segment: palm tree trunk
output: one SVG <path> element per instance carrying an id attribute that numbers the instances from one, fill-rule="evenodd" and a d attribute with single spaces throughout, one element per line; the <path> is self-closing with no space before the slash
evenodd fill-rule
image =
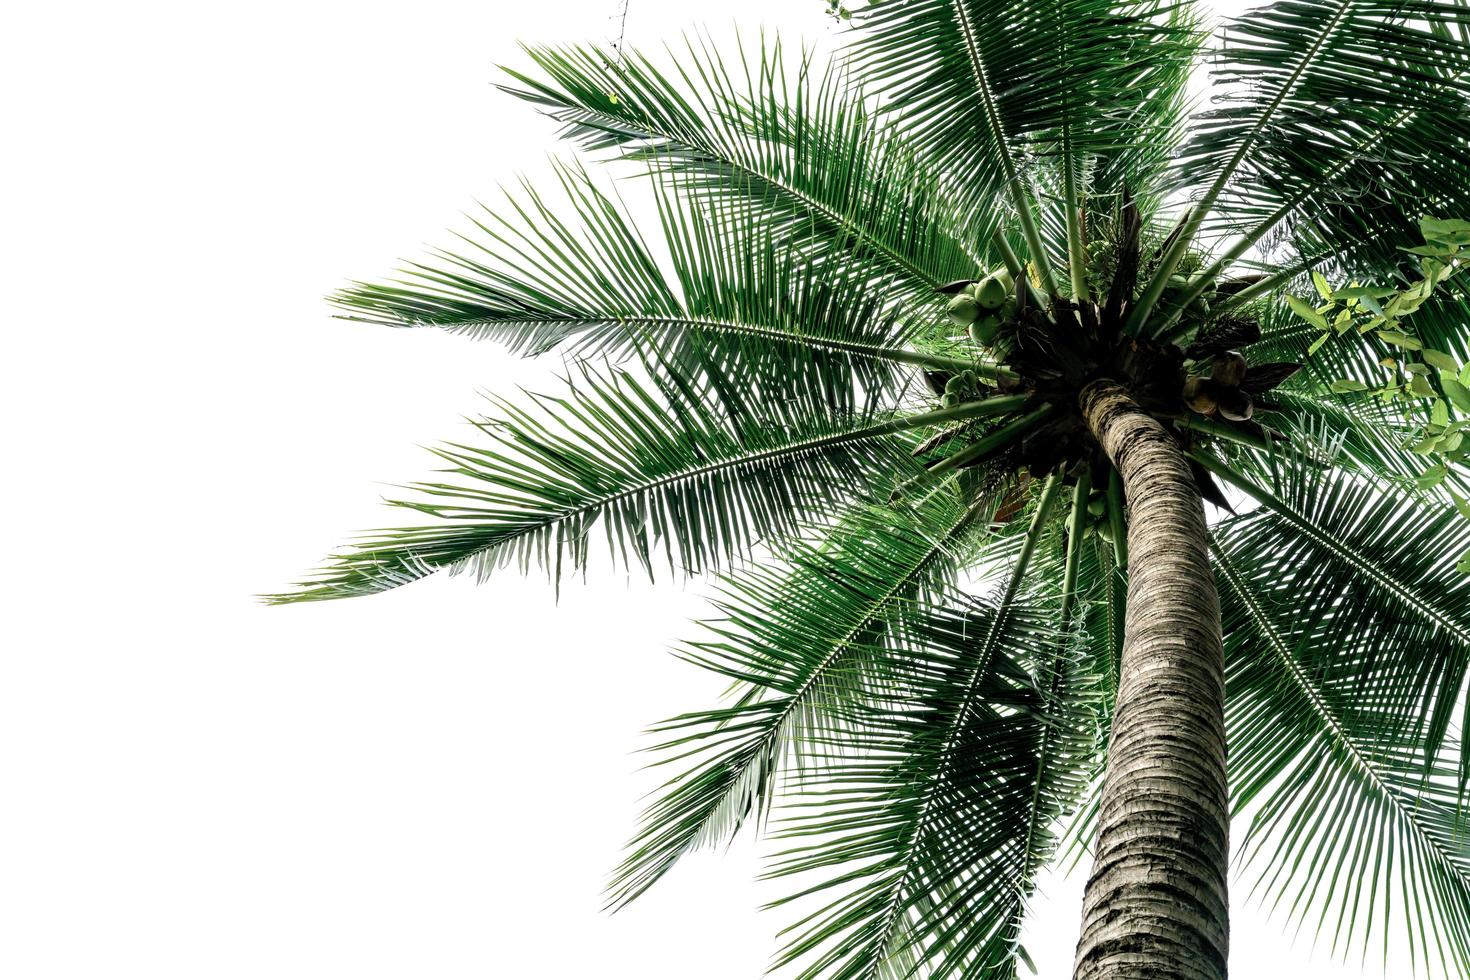
<path id="1" fill-rule="evenodd" d="M 1100 379 L 1083 390 L 1079 401 L 1087 424 L 1121 474 L 1129 510 L 1129 588 L 1120 679 L 1100 811 L 1094 868 L 1084 895 L 1082 930 L 1074 966 L 1074 980 L 1224 980 L 1228 970 L 1228 806 L 1224 720 L 1224 673 L 1219 604 L 1210 568 L 1203 508 L 1191 471 L 1176 441 L 1115 382 Z"/>

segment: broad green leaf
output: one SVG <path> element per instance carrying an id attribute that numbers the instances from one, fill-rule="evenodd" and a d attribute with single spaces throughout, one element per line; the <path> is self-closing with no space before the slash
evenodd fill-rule
<path id="1" fill-rule="evenodd" d="M 1425 245 L 1400 248 L 1402 251 L 1416 255 L 1437 257 L 1442 258 L 1453 257 L 1459 253 L 1458 247 L 1449 245 Z"/>
<path id="2" fill-rule="evenodd" d="M 1382 299 L 1393 295 L 1398 291 L 1392 288 L 1378 287 L 1349 286 L 1333 290 L 1330 299 Z"/>
<path id="3" fill-rule="evenodd" d="M 1463 412 L 1470 412 L 1470 388 L 1456 379 L 1445 377 L 1440 378 L 1440 384 L 1445 394 L 1457 409 Z"/>
<path id="4" fill-rule="evenodd" d="M 1470 499 L 1466 498 L 1454 490 L 1449 488 L 1448 494 L 1454 503 L 1456 508 L 1463 517 L 1470 521 Z"/>
<path id="5" fill-rule="evenodd" d="M 1325 301 L 1332 301 L 1335 297 L 1334 292 L 1325 276 L 1315 269 L 1311 273 L 1311 280 L 1319 296 Z"/>
<path id="6" fill-rule="evenodd" d="M 1470 240 L 1470 221 L 1459 219 L 1439 219 L 1428 217 L 1420 218 L 1419 226 L 1424 237 L 1428 240 L 1445 241 L 1458 241 L 1462 236 Z"/>
<path id="7" fill-rule="evenodd" d="M 1459 371 L 1461 366 L 1457 359 L 1441 351 L 1425 346 L 1421 351 L 1421 355 L 1426 362 L 1435 367 L 1453 374 Z"/>
<path id="8" fill-rule="evenodd" d="M 1384 341 L 1407 350 L 1420 350 L 1423 346 L 1421 341 L 1400 331 L 1388 330 L 1379 330 L 1376 335 Z"/>
<path id="9" fill-rule="evenodd" d="M 1295 296 L 1287 294 L 1284 298 L 1294 312 L 1309 323 L 1323 330 L 1331 329 L 1327 320 L 1319 311 L 1310 304 Z"/>
<path id="10" fill-rule="evenodd" d="M 1429 468 L 1416 479 L 1416 484 L 1422 489 L 1432 489 L 1444 481 L 1448 473 L 1442 465 Z"/>
<path id="11" fill-rule="evenodd" d="M 1409 391 L 1420 397 L 1433 398 L 1438 394 L 1433 387 L 1425 377 L 1416 374 L 1410 377 L 1408 385 Z"/>

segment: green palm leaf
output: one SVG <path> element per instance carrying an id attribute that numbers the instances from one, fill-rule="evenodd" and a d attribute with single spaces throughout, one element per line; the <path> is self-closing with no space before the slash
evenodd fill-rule
<path id="1" fill-rule="evenodd" d="M 941 283 L 977 274 L 994 223 L 972 221 L 946 197 L 931 171 L 918 165 L 902 143 L 882 133 L 862 97 L 839 71 L 820 71 L 805 54 L 790 67 L 778 41 L 751 53 L 742 45 L 733 68 L 706 40 L 688 42 L 684 55 L 666 70 L 636 51 L 617 61 L 590 47 L 527 48 L 540 76 L 510 70 L 517 83 L 505 89 L 535 104 L 566 125 L 566 135 L 591 151 L 616 149 L 623 157 L 681 174 L 689 191 L 753 216 L 766 227 L 827 252 L 839 248 L 874 277 L 899 281 L 921 294 Z"/>
<path id="2" fill-rule="evenodd" d="M 1041 699 L 1017 661 L 1045 654 L 1029 645 L 1047 635 L 1041 619 L 1013 606 L 1005 615 L 1012 627 L 995 627 L 998 610 L 982 606 L 935 614 L 915 633 L 902 663 L 907 684 L 922 689 L 905 707 L 868 713 L 859 732 L 843 740 L 853 761 L 835 761 L 793 788 L 774 837 L 791 843 L 776 856 L 772 876 L 822 879 L 787 902 L 818 901 L 821 905 L 791 928 L 778 965 L 800 964 L 802 980 L 904 977 L 921 961 L 929 976 L 1003 977 L 1013 969 L 1012 923 L 1031 855 L 1024 853 L 1034 795 Z M 996 637 L 983 658 L 976 637 Z"/>
<path id="3" fill-rule="evenodd" d="M 1381 359 L 1390 356 L 1391 348 L 1373 336 L 1359 336 L 1356 331 L 1337 337 L 1314 352 L 1311 347 L 1323 332 L 1280 303 L 1261 309 L 1262 340 L 1249 346 L 1248 359 L 1254 365 L 1273 363 L 1302 364 L 1301 371 L 1258 399 L 1264 409 L 1256 420 L 1291 437 L 1291 443 L 1304 453 L 1304 459 L 1354 468 L 1365 475 L 1394 478 L 1407 488 L 1424 469 L 1424 458 L 1408 451 L 1419 411 L 1402 404 L 1332 391 L 1333 382 L 1346 378 L 1377 386 L 1387 377 Z"/>
<path id="4" fill-rule="evenodd" d="M 1390 492 L 1382 485 L 1350 473 L 1320 473 L 1297 468 L 1279 470 L 1275 488 L 1266 488 L 1217 460 L 1200 453 L 1198 461 L 1262 505 L 1257 511 L 1219 528 L 1219 537 L 1231 560 L 1254 575 L 1274 576 L 1280 588 L 1323 605 L 1316 611 L 1326 643 L 1347 650 L 1358 649 L 1368 635 L 1398 664 L 1380 663 L 1382 669 L 1414 676 L 1415 688 L 1393 707 L 1424 731 L 1423 751 L 1431 758 L 1438 756 L 1455 712 L 1460 711 L 1470 653 L 1470 583 L 1453 569 L 1456 561 L 1470 546 L 1470 527 L 1447 505 Z"/>
<path id="5" fill-rule="evenodd" d="M 1353 274 L 1394 269 L 1397 245 L 1412 240 L 1416 218 L 1438 207 L 1464 208 L 1470 175 L 1469 47 L 1463 5 L 1456 0 L 1428 0 L 1389 5 L 1350 0 L 1311 3 L 1283 0 L 1230 19 L 1222 28 L 1213 71 L 1226 97 L 1196 117 L 1193 133 L 1180 156 L 1177 184 L 1203 188 L 1176 247 L 1168 253 L 1134 314 L 1141 325 L 1199 230 L 1241 233 L 1194 282 L 1199 291 L 1253 246 L 1272 236 L 1292 238 L 1295 250 L 1316 265 L 1331 257 Z"/>
<path id="6" fill-rule="evenodd" d="M 1398 264 L 1391 238 L 1412 242 L 1418 216 L 1438 206 L 1464 206 L 1470 174 L 1470 45 L 1466 44 L 1464 7 L 1457 2 L 1380 5 L 1349 0 L 1339 3 L 1310 4 L 1280 3 L 1251 11 L 1225 25 L 1215 67 L 1217 78 L 1239 94 L 1203 115 L 1185 157 L 1185 179 L 1203 179 L 1235 161 L 1233 176 L 1220 201 L 1223 211 L 1245 234 L 1241 245 L 1248 246 L 1286 224 L 1306 255 L 1324 247 L 1339 252 L 1368 241 L 1378 246 L 1379 258 Z"/>
<path id="7" fill-rule="evenodd" d="M 1034 195 L 1028 185 L 1029 157 L 1059 157 L 1063 174 L 1072 173 L 1090 153 L 1125 158 L 1127 147 L 1147 146 L 1172 128 L 1172 98 L 1195 45 L 1187 21 L 1162 17 L 1163 4 L 1059 0 L 1040 6 L 995 0 L 881 0 L 858 11 L 851 61 L 855 74 L 885 85 L 891 97 L 889 112 L 933 164 L 952 176 L 973 206 L 986 207 L 997 195 L 1008 195 L 1047 286 L 1046 259 L 1032 216 Z"/>
<path id="8" fill-rule="evenodd" d="M 889 389 L 908 365 L 967 364 L 963 361 L 918 353 L 904 346 L 913 329 L 895 316 L 883 285 L 830 264 L 811 265 L 747 219 L 692 213 L 664 185 L 655 189 L 665 232 L 662 250 L 647 244 L 620 203 L 600 190 L 581 168 L 563 166 L 556 169 L 571 215 L 564 219 L 528 182 L 520 196 L 507 196 L 504 212 L 485 212 L 461 252 L 440 252 L 434 264 L 414 263 L 403 279 L 384 284 L 359 284 L 336 295 L 333 300 L 355 318 L 402 327 L 432 326 L 502 342 L 515 351 L 538 354 L 559 346 L 570 355 L 623 359 L 644 350 L 669 359 L 688 372 L 711 362 L 725 371 L 750 373 L 772 398 L 822 397 L 839 408 L 849 407 L 856 389 L 873 398 Z"/>
<path id="9" fill-rule="evenodd" d="M 665 382 L 654 390 L 624 371 L 599 374 L 587 369 L 564 397 L 535 396 L 527 410 L 496 399 L 501 416 L 475 426 L 490 442 L 482 447 L 453 444 L 435 452 L 459 481 L 418 484 L 420 499 L 389 502 L 438 519 L 439 523 L 377 533 L 339 556 L 313 580 L 274 602 L 322 599 L 381 592 L 442 569 L 469 570 L 481 578 L 508 562 L 539 563 L 555 575 L 587 564 L 593 530 L 600 525 L 612 554 L 650 571 L 660 548 L 670 567 L 692 572 L 729 563 L 753 542 L 786 536 L 850 498 L 915 469 L 906 444 L 896 436 L 913 422 L 833 416 L 799 403 L 769 407 L 746 403 L 744 411 L 729 415 L 711 406 L 705 392 L 664 367 Z"/>
<path id="10" fill-rule="evenodd" d="M 1047 612 L 1019 602 L 1018 587 L 1035 545 L 1045 532 L 1058 487 L 1053 480 L 1043 492 L 1011 577 L 995 602 L 917 610 L 901 643 L 876 651 L 877 663 L 863 675 L 880 680 L 871 694 L 848 697 L 854 708 L 816 739 L 821 762 L 795 780 L 775 836 L 792 844 L 778 855 L 770 876 L 819 879 L 782 903 L 819 904 L 792 927 L 778 965 L 800 964 L 802 978 L 909 977 L 921 962 L 927 976 L 1013 976 L 1018 921 L 1035 871 L 1054 845 L 1051 825 L 1075 800 L 1086 782 L 1091 744 L 1078 738 L 1077 699 L 1060 697 L 1072 659 L 1055 657 L 1059 636 L 1046 626 Z M 1026 665 L 1047 666 L 1041 685 Z"/>
<path id="11" fill-rule="evenodd" d="M 1454 761 L 1460 746 L 1450 740 L 1437 755 L 1425 755 L 1428 732 L 1409 709 L 1419 697 L 1424 670 L 1403 656 L 1391 631 L 1361 630 L 1359 624 L 1334 622 L 1349 612 L 1312 582 L 1313 592 L 1302 592 L 1302 575 L 1283 579 L 1276 570 L 1250 565 L 1257 552 L 1216 545 L 1227 640 L 1231 766 L 1236 807 L 1252 817 L 1242 849 L 1258 872 L 1257 890 L 1345 953 L 1356 944 L 1365 948 L 1377 932 L 1383 946 L 1406 939 L 1416 960 L 1454 963 L 1462 973 L 1470 968 L 1470 847 L 1466 844 Z"/>
<path id="12" fill-rule="evenodd" d="M 745 821 L 764 817 L 776 782 L 807 732 L 820 727 L 815 719 L 841 706 L 871 663 L 872 648 L 890 640 L 911 608 L 940 592 L 973 546 L 974 533 L 993 502 L 962 507 L 949 494 L 935 494 L 914 508 L 871 507 L 851 513 L 826 539 L 793 545 L 786 570 L 754 565 L 726 583 L 720 619 L 706 623 L 707 637 L 686 646 L 685 657 L 738 683 L 745 694 L 730 706 L 680 716 L 657 726 L 659 764 L 679 769 L 644 813 L 644 824 L 610 886 L 611 903 L 622 906 L 650 887 L 685 851 L 730 838 Z"/>

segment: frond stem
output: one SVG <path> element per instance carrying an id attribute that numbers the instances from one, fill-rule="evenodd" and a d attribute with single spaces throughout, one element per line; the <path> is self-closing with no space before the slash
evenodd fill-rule
<path id="1" fill-rule="evenodd" d="M 1213 183 L 1194 206 L 1182 232 L 1162 258 L 1152 280 L 1130 314 L 1127 324 L 1128 331 L 1136 335 L 1142 330 L 1172 275 L 1226 186 L 1240 165 L 1318 54 L 1335 32 L 1355 1 L 1341 0 L 1337 9 L 1324 25 L 1316 38 L 1242 140 Z"/>
<path id="2" fill-rule="evenodd" d="M 1012 203 L 1016 208 L 1025 238 L 1044 290 L 1048 294 L 1055 294 L 1056 287 L 1033 214 L 1033 204 L 1014 162 L 997 106 L 991 84 L 977 40 L 978 30 L 971 20 L 971 12 L 962 0 L 953 0 L 953 5 L 978 87 L 987 122 L 996 143 L 998 157 Z"/>
<path id="3" fill-rule="evenodd" d="M 1057 412 L 1058 407 L 1048 402 L 978 440 L 974 443 L 935 464 L 900 490 L 904 492 L 916 485 L 921 485 L 981 458 L 1010 443 L 1034 425 Z M 1027 396 L 1008 396 L 1013 398 Z"/>
<path id="4" fill-rule="evenodd" d="M 1108 509 L 1108 517 L 1113 537 L 1114 564 L 1120 569 L 1126 568 L 1128 561 L 1128 550 L 1124 508 L 1126 504 L 1122 476 L 1116 467 L 1110 467 L 1107 491 Z"/>

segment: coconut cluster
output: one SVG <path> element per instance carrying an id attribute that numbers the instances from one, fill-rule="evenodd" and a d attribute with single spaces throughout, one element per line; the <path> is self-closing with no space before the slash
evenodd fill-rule
<path id="1" fill-rule="evenodd" d="M 1231 421 L 1242 422 L 1249 420 L 1254 415 L 1254 405 L 1250 394 L 1240 387 L 1249 365 L 1241 352 L 1231 350 L 1215 358 L 1208 375 L 1191 375 L 1186 379 L 1182 392 L 1183 400 L 1193 412 L 1208 416 L 1219 415 Z"/>
<path id="2" fill-rule="evenodd" d="M 1018 306 L 1015 293 L 1015 281 L 1008 269 L 1002 267 L 991 272 L 980 280 L 961 285 L 949 301 L 946 310 L 950 321 L 956 326 L 967 330 L 970 337 L 976 344 L 1000 354 L 1005 352 L 995 350 L 1002 340 L 1014 336 Z"/>
<path id="3" fill-rule="evenodd" d="M 945 379 L 940 400 L 941 407 L 948 408 L 983 396 L 988 390 L 980 381 L 978 374 L 972 370 L 964 370 Z"/>
<path id="4" fill-rule="evenodd" d="M 1086 511 L 1086 522 L 1084 526 L 1084 536 L 1096 535 L 1109 544 L 1114 541 L 1113 525 L 1109 518 L 1107 497 L 1101 489 L 1093 488 L 1089 494 Z"/>
<path id="5" fill-rule="evenodd" d="M 1195 413 L 1239 423 L 1251 421 L 1259 405 L 1268 412 L 1276 406 L 1261 398 L 1301 368 L 1297 363 L 1275 362 L 1251 365 L 1241 352 L 1229 349 L 1205 364 L 1195 363 L 1196 370 L 1207 367 L 1209 373 L 1192 373 L 1186 378 L 1181 395 L 1188 408 Z"/>
<path id="6" fill-rule="evenodd" d="M 1260 414 L 1278 408 L 1263 396 L 1301 367 L 1293 363 L 1252 363 L 1247 350 L 1262 336 L 1257 320 L 1229 299 L 1260 277 L 1223 278 L 1184 303 L 1192 282 L 1186 274 L 1171 278 L 1160 297 L 1153 320 L 1171 326 L 1167 332 L 1128 329 L 1129 317 L 1143 289 L 1153 277 L 1172 236 L 1145 250 L 1142 241 L 1143 220 L 1126 194 L 1110 236 L 1093 244 L 1089 287 L 1084 298 L 1043 294 L 1028 268 L 1015 264 L 939 287 L 948 321 L 963 331 L 995 371 L 925 372 L 929 384 L 943 407 L 980 399 L 994 391 L 1031 395 L 1031 405 L 1049 404 L 1063 409 L 990 453 L 965 451 L 983 432 L 974 422 L 957 422 L 921 445 L 915 454 L 928 457 L 943 449 L 945 456 L 965 452 L 951 467 L 975 467 L 1006 455 L 1002 466 L 989 472 L 1046 473 L 1059 469 L 1070 477 L 1089 469 L 1097 478 L 1112 468 L 1081 415 L 1078 396 L 1089 383 L 1105 377 L 1124 385 L 1139 406 L 1157 419 L 1187 447 L 1233 428 L 1249 443 L 1284 438 L 1260 422 Z M 1109 540 L 1118 525 L 1109 520 L 1107 497 L 1098 491 L 1088 501 L 1091 532 Z M 1222 505 L 1225 499 L 1202 468 L 1195 474 L 1203 496 Z M 1203 256 L 1189 255 L 1181 266 L 1192 271 L 1202 266 Z M 1188 422 L 1199 414 L 1210 418 L 1209 427 Z"/>

